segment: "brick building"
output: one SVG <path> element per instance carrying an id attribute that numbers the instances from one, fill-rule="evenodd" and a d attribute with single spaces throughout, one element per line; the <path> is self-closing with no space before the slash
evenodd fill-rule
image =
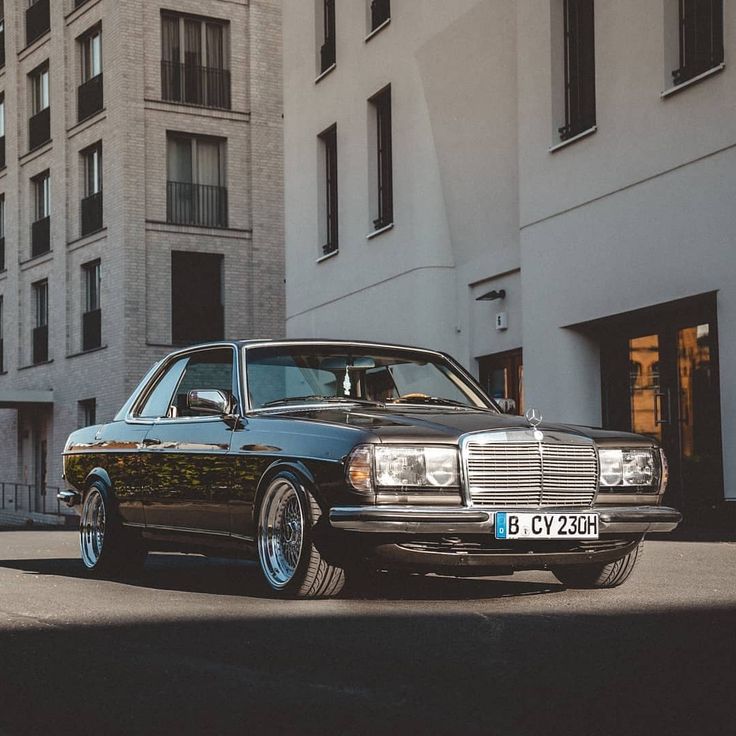
<path id="1" fill-rule="evenodd" d="M 173 0 L 167 3 L 138 0 L 5 0 L 1 34 L 4 65 L 0 70 L 1 142 L 0 207 L 0 482 L 4 482 L 0 514 L 56 510 L 55 487 L 61 484 L 59 455 L 67 434 L 80 425 L 109 421 L 149 365 L 176 345 L 224 337 L 280 336 L 284 328 L 281 64 L 281 3 L 277 0 Z"/>

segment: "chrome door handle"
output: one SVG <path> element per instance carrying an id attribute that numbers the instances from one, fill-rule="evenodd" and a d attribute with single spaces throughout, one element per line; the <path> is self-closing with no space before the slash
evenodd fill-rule
<path id="1" fill-rule="evenodd" d="M 150 438 L 145 438 L 142 442 L 142 446 L 145 447 L 149 447 L 155 445 L 160 445 L 162 440 Z"/>

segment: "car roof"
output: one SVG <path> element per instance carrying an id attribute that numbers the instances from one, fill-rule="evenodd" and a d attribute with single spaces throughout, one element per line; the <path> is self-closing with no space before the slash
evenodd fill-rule
<path id="1" fill-rule="evenodd" d="M 220 345 L 224 342 L 234 344 L 241 347 L 258 347 L 299 345 L 318 346 L 322 345 L 329 346 L 356 346 L 374 348 L 382 348 L 406 350 L 413 350 L 443 355 L 442 351 L 430 348 L 392 343 L 361 340 L 329 339 L 315 338 L 266 338 L 264 339 L 247 339 L 218 341 L 212 345 Z M 195 347 L 205 347 L 201 345 Z"/>

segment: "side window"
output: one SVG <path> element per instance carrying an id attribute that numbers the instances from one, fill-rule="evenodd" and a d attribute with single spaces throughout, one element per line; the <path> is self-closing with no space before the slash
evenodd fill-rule
<path id="1" fill-rule="evenodd" d="M 171 399 L 181 379 L 183 373 L 190 359 L 186 357 L 178 360 L 172 365 L 167 370 L 159 379 L 137 415 L 142 418 L 155 418 L 167 416 L 171 403 Z"/>
<path id="2" fill-rule="evenodd" d="M 187 395 L 190 390 L 220 390 L 228 396 L 232 396 L 233 378 L 233 351 L 228 348 L 198 352 L 189 359 L 182 379 L 179 383 L 173 403 L 176 408 L 176 416 L 182 417 L 199 415 L 189 411 L 187 404 Z"/>

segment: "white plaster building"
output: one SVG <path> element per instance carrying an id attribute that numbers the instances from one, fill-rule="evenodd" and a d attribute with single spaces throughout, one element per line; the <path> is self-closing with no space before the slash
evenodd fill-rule
<path id="1" fill-rule="evenodd" d="M 736 441 L 736 341 L 736 71 L 729 66 L 736 51 L 736 15 L 719 0 L 419 0 L 312 0 L 284 6 L 287 335 L 375 339 L 431 346 L 458 356 L 495 394 L 540 407 L 546 418 L 648 432 L 660 438 L 668 449 L 672 468 L 671 500 L 695 520 L 714 506 L 710 519 L 727 517 L 722 500 L 736 500 L 736 455 L 723 451 Z M 389 124 L 374 95 L 382 91 L 390 94 Z"/>

